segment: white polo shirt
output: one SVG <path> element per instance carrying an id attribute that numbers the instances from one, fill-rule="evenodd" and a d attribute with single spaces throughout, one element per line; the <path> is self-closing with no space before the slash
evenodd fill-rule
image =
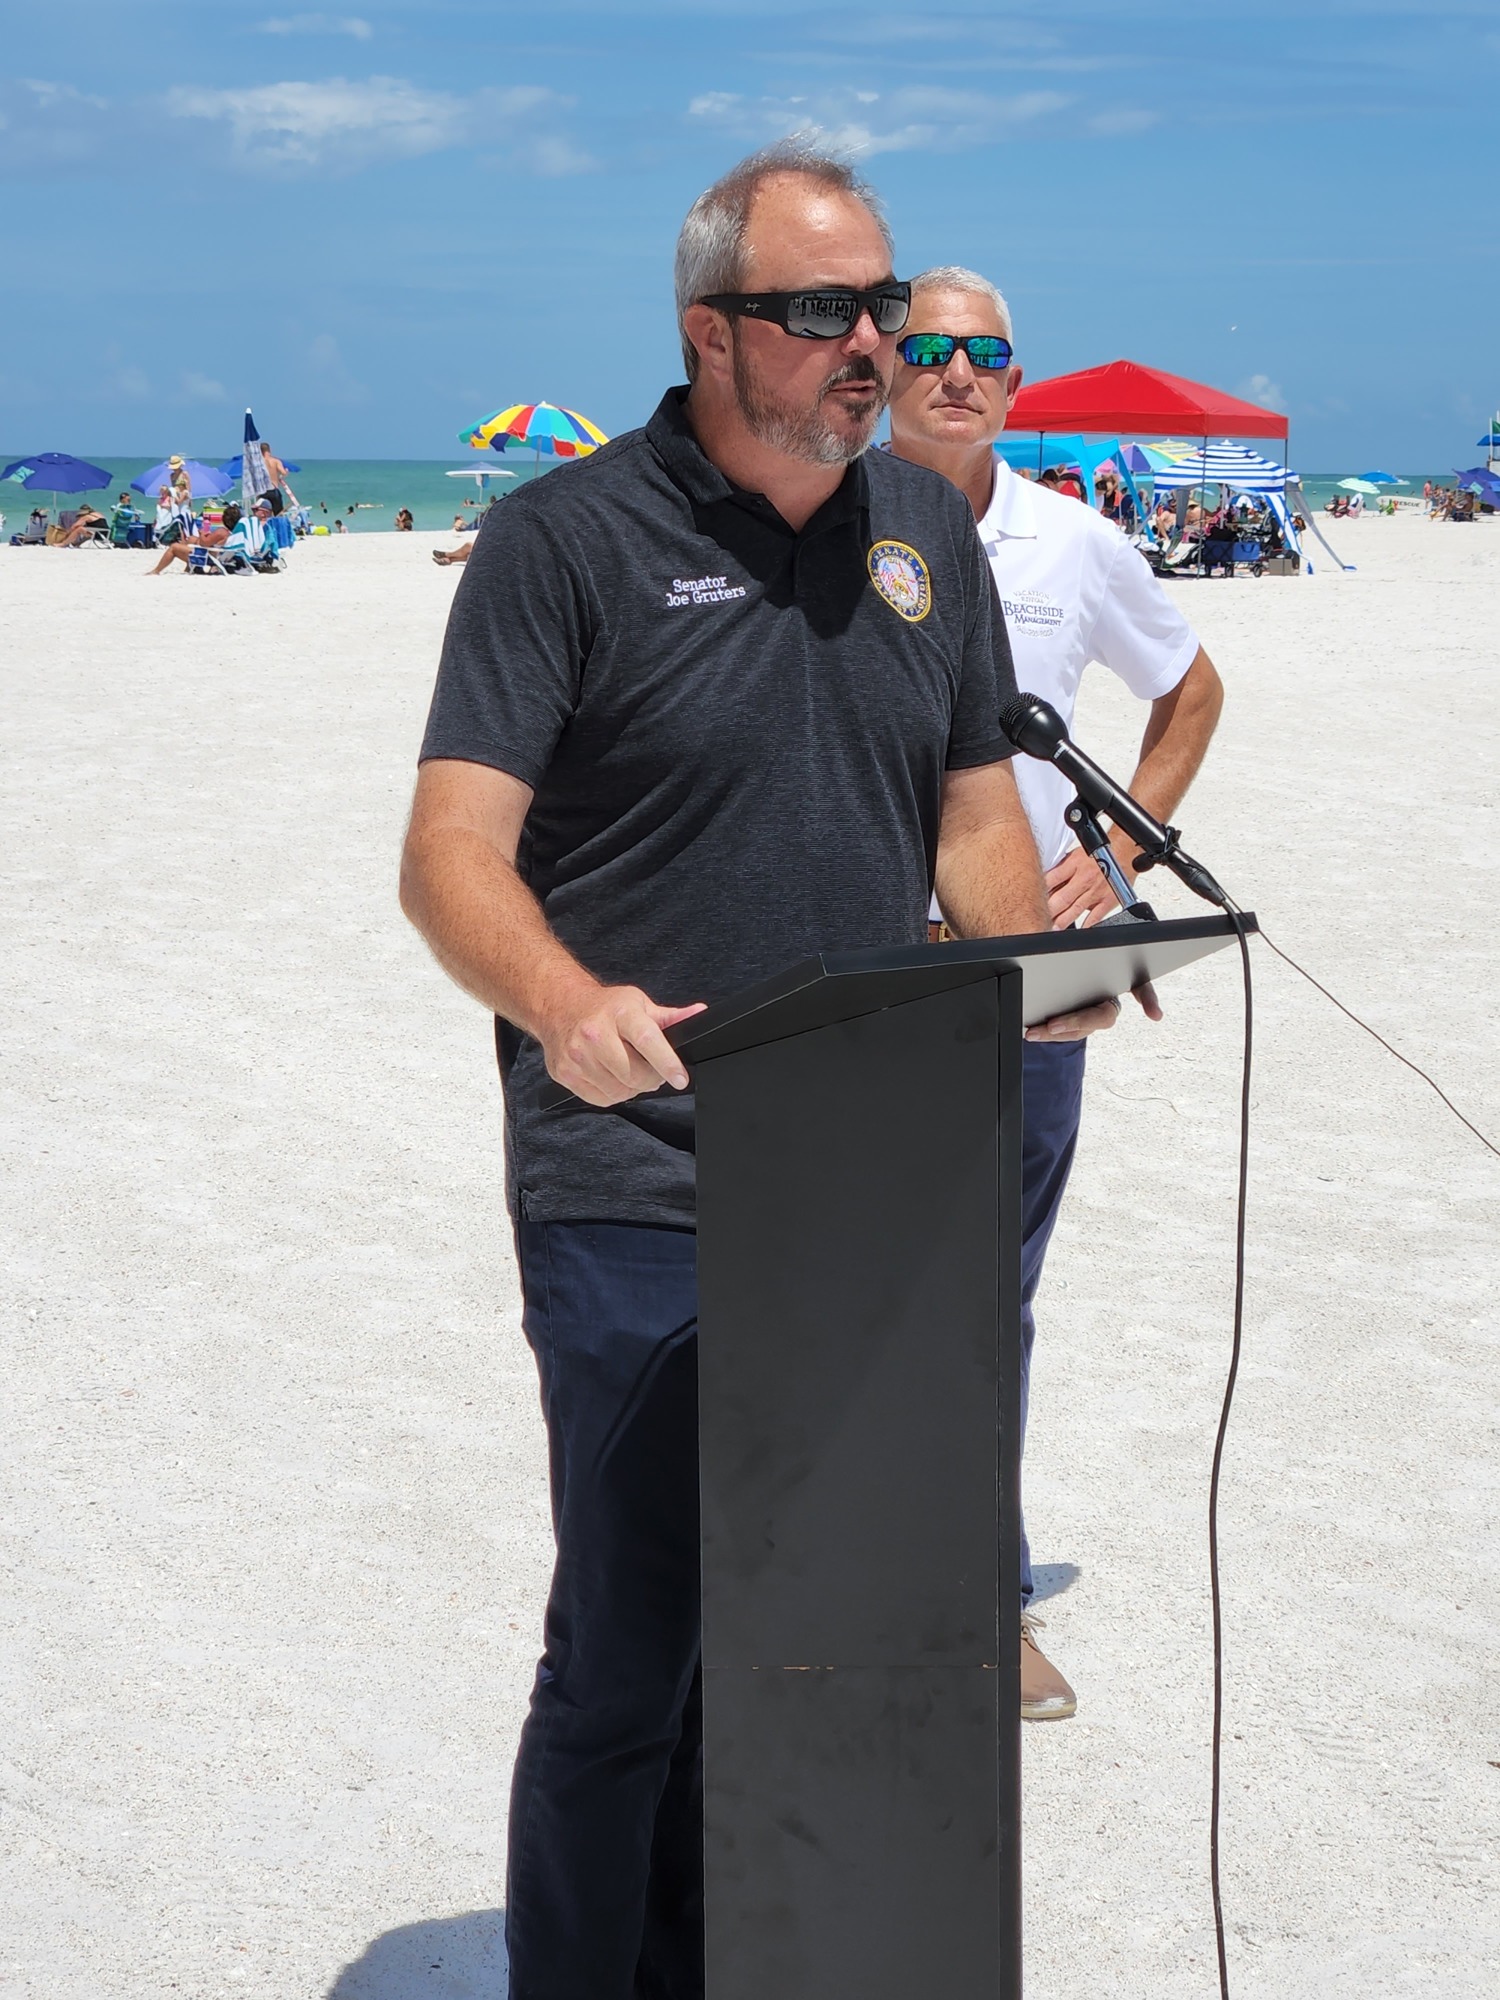
<path id="1" fill-rule="evenodd" d="M 1199 648 L 1196 635 L 1126 537 L 1087 504 L 1020 477 L 997 457 L 992 500 L 978 526 L 1003 605 L 1019 690 L 1047 699 L 1070 727 L 1084 666 L 1096 660 L 1114 672 L 1136 696 L 1149 702 L 1172 690 L 1183 679 Z M 1012 764 L 1045 870 L 1055 865 L 1075 842 L 1063 817 L 1075 788 L 1054 766 L 1020 753 Z"/>

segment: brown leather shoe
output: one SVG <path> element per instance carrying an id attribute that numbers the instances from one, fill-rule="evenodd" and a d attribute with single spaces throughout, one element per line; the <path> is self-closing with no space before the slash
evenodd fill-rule
<path id="1" fill-rule="evenodd" d="M 1021 1621 L 1021 1716 L 1023 1720 L 1038 1721 L 1065 1719 L 1076 1715 L 1077 1696 L 1064 1677 L 1042 1652 L 1034 1634 L 1045 1622 L 1031 1612 L 1023 1610 Z"/>

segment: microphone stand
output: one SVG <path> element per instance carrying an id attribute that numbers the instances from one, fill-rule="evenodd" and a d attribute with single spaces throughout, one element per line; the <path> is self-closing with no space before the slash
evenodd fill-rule
<path id="1" fill-rule="evenodd" d="M 1096 862 L 1126 915 L 1137 920 L 1156 921 L 1156 913 L 1149 904 L 1139 899 L 1120 868 L 1100 821 L 1081 796 L 1076 796 L 1064 813 L 1065 822 L 1072 828 L 1081 846 Z"/>

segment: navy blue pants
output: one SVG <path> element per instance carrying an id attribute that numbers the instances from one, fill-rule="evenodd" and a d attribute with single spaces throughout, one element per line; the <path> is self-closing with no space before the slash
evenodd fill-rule
<path id="1" fill-rule="evenodd" d="M 1021 1417 L 1023 1442 L 1028 1411 L 1030 1367 L 1035 1334 L 1033 1303 L 1074 1157 L 1079 1128 L 1087 1042 L 1024 1044 L 1023 1091 L 1022 1260 L 1022 1377 Z M 1034 1586 L 1030 1550 L 1023 1519 L 1021 1546 L 1021 1591 L 1023 1604 L 1032 1597 Z"/>
<path id="2" fill-rule="evenodd" d="M 697 1419 L 696 1237 L 687 1231 L 610 1224 L 521 1222 L 517 1229 L 526 1334 L 536 1356 L 548 1433 L 557 1560 L 545 1618 L 544 1648 L 513 1778 L 506 1924 L 511 2000 L 694 2000 L 703 1994 L 702 1800 Z"/>

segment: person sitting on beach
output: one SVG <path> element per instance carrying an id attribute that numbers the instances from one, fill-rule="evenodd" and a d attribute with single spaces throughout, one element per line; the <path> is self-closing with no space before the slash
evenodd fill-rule
<path id="1" fill-rule="evenodd" d="M 236 568 L 250 566 L 268 555 L 280 555 L 280 546 L 272 530 L 281 518 L 275 511 L 270 493 L 256 497 L 249 512 L 240 517 L 238 509 L 226 510 L 227 536 L 219 546 L 219 556 Z M 227 519 L 231 511 L 237 519 Z"/>
<path id="2" fill-rule="evenodd" d="M 466 562 L 475 544 L 469 541 L 452 551 L 432 550 L 432 559 L 438 566 L 447 566 L 451 564 L 462 564 Z"/>
<path id="3" fill-rule="evenodd" d="M 121 493 L 111 514 L 109 526 L 110 540 L 118 547 L 146 546 L 147 532 L 144 516 L 136 506 L 129 493 Z"/>
<path id="4" fill-rule="evenodd" d="M 206 526 L 200 534 L 193 536 L 181 536 L 164 547 L 158 565 L 147 574 L 154 576 L 162 575 L 175 561 L 180 561 L 185 569 L 190 566 L 192 549 L 197 548 L 217 548 L 226 544 L 241 518 L 241 509 L 231 502 L 223 511 L 221 522 L 215 527 Z"/>
<path id="5" fill-rule="evenodd" d="M 105 516 L 86 501 L 78 511 L 71 525 L 65 529 L 52 530 L 53 546 L 78 547 L 86 540 L 93 538 L 108 526 Z"/>
<path id="6" fill-rule="evenodd" d="M 395 517 L 394 526 L 397 531 L 409 532 L 414 530 L 414 518 L 410 509 L 404 506 L 398 510 Z"/>

